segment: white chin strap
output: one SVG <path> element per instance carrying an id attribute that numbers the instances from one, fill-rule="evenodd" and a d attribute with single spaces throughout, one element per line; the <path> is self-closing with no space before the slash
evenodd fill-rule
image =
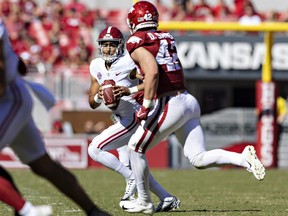
<path id="1" fill-rule="evenodd" d="M 117 55 L 118 51 L 118 50 L 117 48 L 115 54 L 107 56 L 109 55 L 106 55 L 105 57 L 105 53 L 104 55 L 101 47 L 101 51 L 102 59 L 110 63 L 114 62 L 119 56 Z"/>

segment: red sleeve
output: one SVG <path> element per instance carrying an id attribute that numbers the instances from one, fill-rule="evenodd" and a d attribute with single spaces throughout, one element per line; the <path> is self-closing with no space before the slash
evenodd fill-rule
<path id="1" fill-rule="evenodd" d="M 130 54 L 136 49 L 139 47 L 141 47 L 145 42 L 145 35 L 142 34 L 142 32 L 137 32 L 133 34 L 128 38 L 128 39 L 126 43 L 126 46 L 127 50 L 129 53 Z"/>

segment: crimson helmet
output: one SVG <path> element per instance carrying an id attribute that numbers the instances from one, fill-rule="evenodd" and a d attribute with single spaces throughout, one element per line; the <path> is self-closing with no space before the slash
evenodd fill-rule
<path id="1" fill-rule="evenodd" d="M 109 26 L 102 30 L 98 38 L 98 49 L 99 53 L 104 60 L 110 63 L 114 62 L 117 59 L 124 53 L 124 39 L 123 35 L 119 29 L 115 27 Z M 117 42 L 118 44 L 118 46 L 115 53 L 111 55 L 103 54 L 103 50 L 102 43 L 105 42 Z"/>
<path id="2" fill-rule="evenodd" d="M 136 3 L 135 3 L 129 11 L 128 14 L 127 23 L 131 33 L 133 33 L 138 30 L 144 28 L 157 28 L 158 24 L 159 14 L 155 6 L 151 3 L 147 1 L 140 1 Z"/>

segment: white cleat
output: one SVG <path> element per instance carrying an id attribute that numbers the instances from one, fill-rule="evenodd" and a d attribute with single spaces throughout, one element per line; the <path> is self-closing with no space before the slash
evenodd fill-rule
<path id="1" fill-rule="evenodd" d="M 29 216 L 52 216 L 53 211 L 51 206 L 47 205 L 44 205 L 40 206 L 36 206 L 32 207 L 28 214 L 26 215 Z"/>
<path id="2" fill-rule="evenodd" d="M 134 213 L 142 213 L 152 215 L 155 213 L 155 209 L 153 203 L 149 203 L 146 205 L 144 205 L 138 202 L 137 199 L 132 201 L 127 201 L 124 203 L 123 204 L 122 209 L 127 212 Z"/>
<path id="3" fill-rule="evenodd" d="M 126 180 L 126 187 L 124 195 L 121 200 L 121 201 L 132 200 L 134 199 L 134 194 L 135 194 L 137 189 L 136 187 L 136 183 L 135 179 L 130 179 Z"/>
<path id="4" fill-rule="evenodd" d="M 123 199 L 123 197 L 119 203 L 120 208 L 122 208 L 125 204 L 126 202 L 135 201 L 136 200 L 134 195 L 131 196 L 126 199 Z"/>
<path id="5" fill-rule="evenodd" d="M 180 200 L 179 200 L 174 196 L 170 197 L 166 197 L 162 202 L 161 200 L 156 209 L 156 212 L 165 212 L 172 211 L 179 208 L 180 206 Z"/>
<path id="6" fill-rule="evenodd" d="M 264 179 L 265 175 L 265 168 L 264 166 L 258 158 L 255 151 L 254 147 L 249 145 L 250 146 L 246 146 L 242 153 L 242 154 L 245 159 L 250 165 L 250 167 L 246 169 L 248 170 L 246 171 L 252 172 L 256 179 L 259 180 L 259 181 Z"/>

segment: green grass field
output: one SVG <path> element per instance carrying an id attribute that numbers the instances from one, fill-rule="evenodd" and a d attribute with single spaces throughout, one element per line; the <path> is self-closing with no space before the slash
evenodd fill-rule
<path id="1" fill-rule="evenodd" d="M 242 215 L 257 216 L 284 216 L 288 215 L 288 170 L 268 170 L 264 181 L 259 182 L 249 173 L 243 169 L 229 169 L 219 170 L 215 169 L 203 170 L 194 170 L 152 170 L 153 175 L 164 187 L 181 200 L 181 208 L 173 212 L 163 213 L 159 213 L 156 215 L 171 216 L 193 215 L 198 216 L 238 216 Z M 124 192 L 125 182 L 121 176 L 107 169 L 88 169 L 86 170 L 73 170 L 81 183 L 97 204 L 115 216 L 132 215 L 121 210 L 118 204 L 121 197 Z M 51 204 L 54 210 L 54 215 L 63 216 L 73 215 L 81 216 L 85 214 L 77 206 L 48 183 L 32 174 L 29 170 L 10 170 L 15 180 L 25 197 L 37 205 L 46 204 Z M 8 216 L 13 214 L 10 208 L 0 203 L 0 216 Z M 153 195 L 154 204 L 158 204 L 158 199 Z"/>

